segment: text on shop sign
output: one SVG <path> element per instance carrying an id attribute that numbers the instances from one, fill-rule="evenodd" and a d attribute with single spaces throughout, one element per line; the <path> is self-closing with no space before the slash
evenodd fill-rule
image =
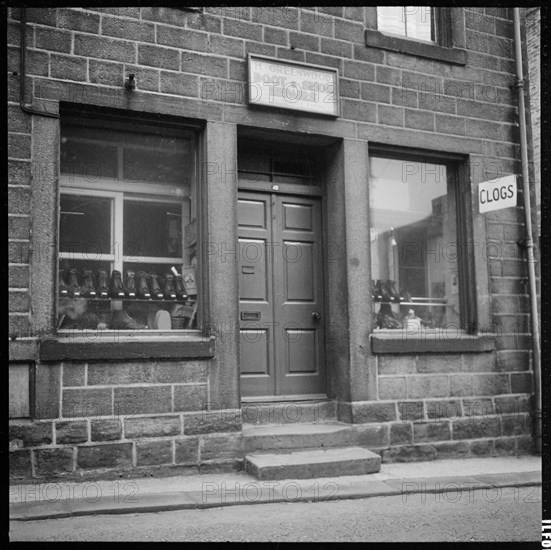
<path id="1" fill-rule="evenodd" d="M 338 70 L 296 63 L 291 63 L 250 55 L 248 76 L 249 103 L 254 104 L 302 111 L 339 117 Z"/>
<path id="2" fill-rule="evenodd" d="M 517 184 L 515 174 L 480 183 L 478 188 L 479 206 L 479 212 L 481 213 L 498 210 L 509 207 L 513 207 L 517 205 Z"/>

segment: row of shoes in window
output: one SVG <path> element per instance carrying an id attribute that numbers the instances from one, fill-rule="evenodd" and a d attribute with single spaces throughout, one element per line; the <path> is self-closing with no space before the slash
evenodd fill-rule
<path id="1" fill-rule="evenodd" d="M 121 272 L 117 270 L 113 270 L 109 279 L 106 270 L 98 269 L 95 275 L 91 269 L 85 269 L 78 273 L 76 269 L 71 268 L 59 271 L 59 297 L 78 298 L 125 299 L 166 300 L 184 300 L 188 298 L 181 275 L 175 276 L 169 273 L 161 277 L 154 273 L 147 273 L 143 271 L 135 272 L 131 270 L 126 271 L 125 278 L 123 283 Z"/>
<path id="2" fill-rule="evenodd" d="M 402 302 L 411 302 L 411 295 L 407 290 L 403 289 L 398 292 L 395 285 L 395 281 L 391 280 L 378 280 L 376 281 L 372 280 L 372 301 L 377 302 L 399 303 Z"/>

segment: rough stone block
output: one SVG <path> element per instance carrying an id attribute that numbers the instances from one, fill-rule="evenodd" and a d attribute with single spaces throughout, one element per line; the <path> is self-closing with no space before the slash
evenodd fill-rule
<path id="1" fill-rule="evenodd" d="M 93 417 L 108 416 L 113 414 L 112 405 L 112 390 L 108 388 L 97 389 L 63 389 L 62 417 L 67 418 L 84 417 L 88 418 Z"/>
<path id="2" fill-rule="evenodd" d="M 188 437 L 176 440 L 175 441 L 175 460 L 177 464 L 186 464 L 195 465 L 199 463 L 199 437 Z"/>
<path id="3" fill-rule="evenodd" d="M 506 436 L 525 435 L 530 434 L 532 430 L 532 419 L 528 413 L 520 413 L 518 414 L 508 415 L 504 415 L 501 417 L 502 429 L 502 435 Z"/>
<path id="4" fill-rule="evenodd" d="M 494 353 L 486 353 L 482 354 L 463 354 L 463 372 L 491 372 L 495 371 L 496 357 Z"/>
<path id="5" fill-rule="evenodd" d="M 473 394 L 473 380 L 472 375 L 468 374 L 469 375 L 454 375 L 450 376 L 450 392 L 451 396 L 469 396 Z"/>
<path id="6" fill-rule="evenodd" d="M 88 429 L 86 421 L 79 421 L 75 422 L 58 422 L 55 424 L 56 438 L 56 444 L 63 444 L 82 443 L 88 441 Z"/>
<path id="7" fill-rule="evenodd" d="M 413 429 L 411 423 L 403 423 L 399 423 L 391 424 L 390 429 L 390 445 L 394 445 L 409 444 L 413 443 Z"/>
<path id="8" fill-rule="evenodd" d="M 371 426 L 373 425 L 368 425 L 364 426 L 356 426 L 352 438 L 353 444 L 366 447 L 378 447 L 387 446 L 389 443 L 389 429 L 387 425 Z"/>
<path id="9" fill-rule="evenodd" d="M 378 382 L 379 399 L 385 400 L 402 399 L 406 397 L 406 377 L 379 377 Z"/>
<path id="10" fill-rule="evenodd" d="M 55 475 L 73 471 L 74 455 L 72 447 L 67 448 L 39 449 L 34 451 L 35 467 L 36 475 Z"/>
<path id="11" fill-rule="evenodd" d="M 45 445 L 50 445 L 53 441 L 52 422 L 42 422 L 36 423 L 15 423 L 9 425 L 9 440 L 20 440 L 25 447 L 31 447 Z"/>
<path id="12" fill-rule="evenodd" d="M 9 213 L 16 214 L 30 214 L 30 207 L 31 193 L 29 189 L 23 188 L 13 188 L 11 186 L 8 190 L 8 209 Z M 22 286 L 24 285 L 14 285 L 17 286 Z"/>
<path id="13" fill-rule="evenodd" d="M 401 462 L 426 461 L 435 459 L 438 454 L 434 445 L 409 445 L 407 446 L 396 447 L 384 450 L 382 454 L 382 463 Z"/>
<path id="14" fill-rule="evenodd" d="M 461 355 L 443 354 L 437 354 L 433 355 L 420 355 L 417 359 L 417 372 L 421 374 L 440 374 L 457 372 L 461 372 Z"/>
<path id="15" fill-rule="evenodd" d="M 160 88 L 162 93 L 166 93 L 184 96 L 194 97 L 198 97 L 198 78 L 187 74 L 175 73 L 162 71 L 160 78 Z"/>
<path id="16" fill-rule="evenodd" d="M 175 416 L 159 416 L 157 417 L 126 418 L 124 421 L 124 430 L 125 438 L 130 439 L 142 437 L 158 437 L 178 435 L 181 433 L 180 426 L 180 418 Z"/>
<path id="17" fill-rule="evenodd" d="M 434 446 L 437 452 L 437 458 L 440 459 L 455 458 L 464 457 L 468 455 L 470 451 L 470 446 L 468 442 L 462 441 L 457 442 L 451 442 L 435 443 Z"/>
<path id="18" fill-rule="evenodd" d="M 74 51 L 75 55 L 79 55 L 128 63 L 136 63 L 135 44 L 129 41 L 116 40 L 110 38 L 79 34 L 75 34 L 74 41 Z"/>
<path id="19" fill-rule="evenodd" d="M 472 417 L 468 418 L 460 419 L 452 423 L 453 440 L 499 437 L 500 435 L 500 420 L 496 417 Z"/>
<path id="20" fill-rule="evenodd" d="M 474 456 L 488 456 L 494 453 L 493 446 L 493 440 L 484 440 L 482 441 L 474 441 L 470 442 L 471 454 Z"/>
<path id="21" fill-rule="evenodd" d="M 415 444 L 416 443 L 438 441 L 443 441 L 451 439 L 451 431 L 449 422 L 428 422 L 426 423 L 417 423 L 413 425 L 414 432 L 413 435 Z"/>
<path id="22" fill-rule="evenodd" d="M 82 11 L 78 11 L 73 9 L 65 9 L 57 8 L 57 26 L 60 28 L 68 29 L 72 31 L 79 31 L 96 34 L 99 33 L 99 26 L 100 18 L 99 14 Z M 105 25 L 102 30 L 105 34 Z"/>
<path id="23" fill-rule="evenodd" d="M 438 400 L 440 401 L 427 400 L 425 404 L 427 418 L 433 420 L 450 420 L 462 416 L 462 410 L 460 401 L 456 400 Z"/>
<path id="24" fill-rule="evenodd" d="M 374 402 L 370 403 L 362 403 L 353 403 L 352 408 L 353 422 L 358 423 L 385 422 L 397 420 L 396 407 L 395 403 Z"/>
<path id="25" fill-rule="evenodd" d="M 173 455 L 172 448 L 173 443 L 172 440 L 164 440 L 166 441 L 142 442 L 136 442 L 137 466 L 167 464 L 171 464 Z"/>
<path id="26" fill-rule="evenodd" d="M 85 386 L 85 377 L 86 365 L 82 363 L 70 362 L 63 362 L 63 386 L 67 386 L 71 387 L 78 386 Z"/>
<path id="27" fill-rule="evenodd" d="M 177 385 L 174 389 L 174 411 L 199 411 L 204 410 L 208 402 L 208 393 L 206 385 Z"/>
<path id="28" fill-rule="evenodd" d="M 395 374 L 399 375 L 412 374 L 416 372 L 415 356 L 403 355 L 381 355 L 377 357 L 378 367 L 378 375 L 391 375 Z"/>
<path id="29" fill-rule="evenodd" d="M 138 44 L 138 64 L 159 68 L 173 70 L 180 70 L 180 52 L 175 49 L 166 48 L 144 44 Z"/>
<path id="30" fill-rule="evenodd" d="M 512 393 L 532 393 L 532 373 L 511 373 L 511 389 Z"/>
<path id="31" fill-rule="evenodd" d="M 114 406 L 116 415 L 131 415 L 151 413 L 162 413 L 171 412 L 171 400 L 172 402 L 171 389 L 169 386 L 152 386 L 148 387 L 114 387 Z"/>
<path id="32" fill-rule="evenodd" d="M 424 417 L 424 403 L 421 401 L 404 401 L 398 403 L 399 419 L 403 421 L 411 421 L 422 420 Z"/>
<path id="33" fill-rule="evenodd" d="M 425 375 L 423 376 L 411 376 L 408 380 L 408 398 L 417 399 L 431 397 L 448 397 L 450 394 L 449 381 L 447 376 L 435 375 Z"/>
<path id="34" fill-rule="evenodd" d="M 71 33 L 69 32 L 39 27 L 38 27 L 35 30 L 35 48 L 60 52 L 69 54 L 71 51 Z"/>
<path id="35" fill-rule="evenodd" d="M 132 466 L 132 443 L 117 443 L 113 444 L 109 444 L 86 446 L 81 446 L 77 447 L 77 467 L 84 469 L 111 468 L 122 467 L 128 467 Z"/>
<path id="36" fill-rule="evenodd" d="M 505 394 L 510 393 L 509 382 L 509 376 L 506 374 L 475 374 L 473 377 L 473 394 L 479 396 Z M 522 394 L 527 392 L 518 392 Z"/>
<path id="37" fill-rule="evenodd" d="M 165 361 L 153 362 L 144 361 L 140 362 L 110 363 L 93 363 L 88 366 L 88 385 L 95 385 L 158 384 L 191 383 L 206 383 L 207 369 L 207 364 L 203 362 L 189 361 Z"/>
<path id="38" fill-rule="evenodd" d="M 91 425 L 91 437 L 92 441 L 108 441 L 121 439 L 122 435 L 122 422 L 118 420 L 92 420 Z"/>
<path id="39" fill-rule="evenodd" d="M 239 431 L 241 428 L 241 416 L 239 411 L 223 410 L 216 412 L 208 412 L 186 415 L 184 418 L 184 434 L 189 435 L 203 434 L 221 432 L 228 432 Z"/>
<path id="40" fill-rule="evenodd" d="M 10 478 L 30 478 L 32 474 L 31 457 L 31 452 L 27 450 L 18 450 L 16 451 L 9 452 L 9 474 Z"/>
<path id="41" fill-rule="evenodd" d="M 222 436 L 204 436 L 202 439 L 201 450 L 200 461 L 219 459 L 243 458 L 244 453 L 241 434 L 226 434 Z"/>
<path id="42" fill-rule="evenodd" d="M 464 399 L 463 402 L 464 417 L 483 416 L 494 415 L 494 406 L 491 398 L 473 398 L 471 399 Z"/>
<path id="43" fill-rule="evenodd" d="M 530 411 L 530 398 L 526 395 L 512 395 L 510 396 L 499 396 L 494 398 L 495 408 L 496 414 L 507 414 L 505 413 L 514 414 L 512 413 L 518 414 Z"/>
<path id="44" fill-rule="evenodd" d="M 510 438 L 499 438 L 494 441 L 494 455 L 503 456 L 510 456 L 516 454 L 516 439 L 512 437 Z"/>

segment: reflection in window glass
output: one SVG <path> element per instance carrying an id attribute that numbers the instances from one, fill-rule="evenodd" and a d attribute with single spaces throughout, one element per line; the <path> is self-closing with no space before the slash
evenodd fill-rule
<path id="1" fill-rule="evenodd" d="M 371 157 L 370 162 L 370 227 L 372 270 L 372 292 L 374 307 L 374 323 L 378 328 L 393 329 L 412 327 L 425 328 L 439 328 L 452 324 L 459 329 L 459 293 L 457 261 L 455 204 L 453 186 L 450 182 L 446 165 L 379 157 Z"/>
<path id="2" fill-rule="evenodd" d="M 182 203 L 163 203 L 126 200 L 124 204 L 124 255 L 128 257 L 144 256 L 155 257 L 182 257 Z"/>
<path id="3" fill-rule="evenodd" d="M 60 252 L 66 252 L 84 254 L 91 256 L 111 253 L 111 200 L 99 197 L 61 194 L 60 203 Z"/>

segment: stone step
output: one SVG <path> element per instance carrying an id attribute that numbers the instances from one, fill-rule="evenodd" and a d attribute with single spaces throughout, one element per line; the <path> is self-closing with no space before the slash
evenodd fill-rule
<path id="1" fill-rule="evenodd" d="M 247 454 L 259 451 L 277 451 L 296 450 L 308 448 L 325 448 L 357 446 L 362 447 L 378 448 L 386 445 L 386 432 L 384 426 L 360 426 L 332 421 L 320 423 L 273 425 L 243 425 L 242 439 L 243 449 Z"/>
<path id="2" fill-rule="evenodd" d="M 313 401 L 263 402 L 246 402 L 242 403 L 242 415 L 243 423 L 256 425 L 261 424 L 287 424 L 324 422 L 332 420 L 336 420 L 336 402 L 329 400 L 317 400 Z"/>
<path id="3" fill-rule="evenodd" d="M 250 454 L 245 457 L 245 468 L 248 473 L 261 480 L 308 479 L 322 477 L 334 477 L 354 475 L 362 475 L 380 472 L 381 459 L 379 455 L 359 447 L 345 447 L 319 450 L 300 451 L 288 453 Z"/>

